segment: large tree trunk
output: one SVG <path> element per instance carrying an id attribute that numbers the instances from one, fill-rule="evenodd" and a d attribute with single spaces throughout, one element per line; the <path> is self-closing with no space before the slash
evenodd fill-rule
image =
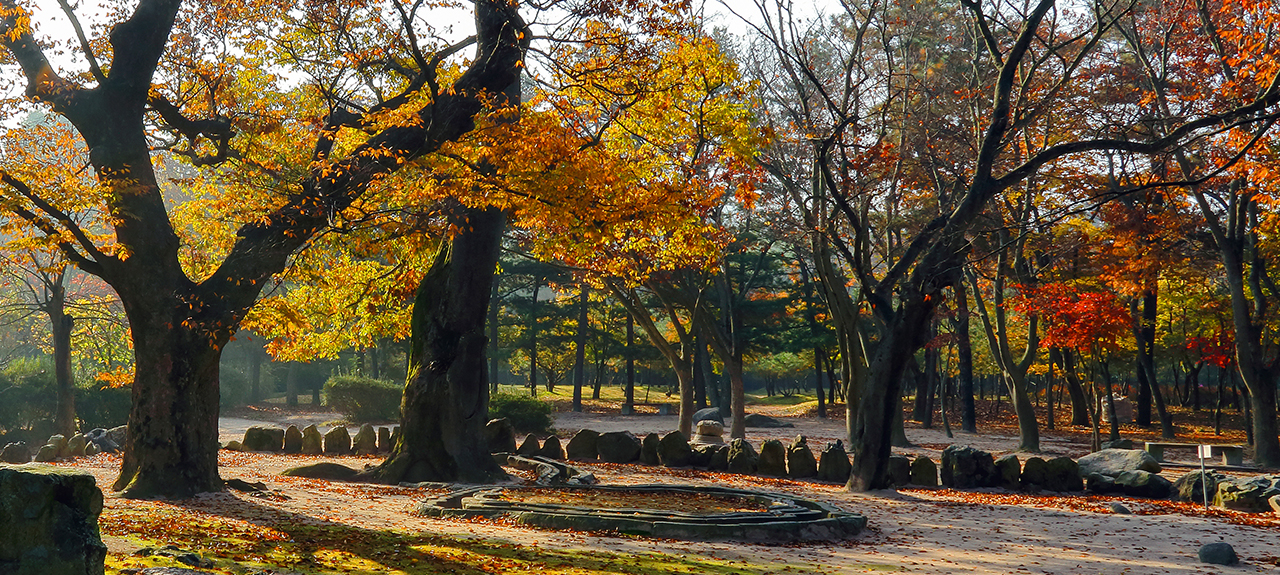
<path id="1" fill-rule="evenodd" d="M 506 214 L 496 208 L 480 209 L 466 208 L 462 231 L 441 247 L 417 291 L 413 312 L 409 375 L 402 401 L 402 432 L 387 460 L 367 474 L 371 478 L 384 483 L 435 481 L 482 483 L 506 476 L 490 456 L 482 436 L 488 417 L 488 384 L 485 325 L 491 291 Z"/>
<path id="2" fill-rule="evenodd" d="M 132 389 L 132 402 L 121 470 L 113 488 L 132 498 L 162 496 L 182 498 L 202 492 L 220 491 L 224 486 L 217 469 L 219 398 L 218 374 L 222 346 L 230 336 L 184 329 L 182 322 L 188 318 L 186 306 L 173 300 L 167 316 L 149 313 L 155 308 L 137 303 L 136 298 L 124 296 L 127 290 L 120 293 L 129 319 L 135 354 L 135 377 Z"/>
<path id="3" fill-rule="evenodd" d="M 904 295 L 902 304 L 891 323 L 885 328 L 883 338 L 876 347 L 861 392 L 856 425 L 852 437 L 853 469 L 847 486 L 852 491 L 864 491 L 889 487 L 887 468 L 895 419 L 901 416 L 900 401 L 902 377 L 915 352 L 926 342 L 929 318 L 934 306 L 919 293 Z"/>

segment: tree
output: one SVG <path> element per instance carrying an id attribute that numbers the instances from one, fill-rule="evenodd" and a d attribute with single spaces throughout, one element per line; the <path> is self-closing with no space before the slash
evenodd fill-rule
<path id="1" fill-rule="evenodd" d="M 442 88 L 439 70 L 444 59 L 471 42 L 438 51 L 418 43 L 414 27 L 423 15 L 396 10 L 400 3 L 374 6 L 377 31 L 395 35 L 389 45 L 411 64 L 395 68 L 400 77 L 386 85 L 390 94 L 370 94 L 365 107 L 334 96 L 329 114 L 311 128 L 290 125 L 315 146 L 312 164 L 274 167 L 257 162 L 291 190 L 238 229 L 219 263 L 206 275 L 191 277 L 180 259 L 182 244 L 165 203 L 152 159 L 148 123 L 157 116 L 177 144 L 172 147 L 199 165 L 218 165 L 235 158 L 253 163 L 252 150 L 235 148 L 231 144 L 285 135 L 281 125 L 260 114 L 227 116 L 227 84 L 201 83 L 202 66 L 180 68 L 167 50 L 172 30 L 183 24 L 183 43 L 218 37 L 250 39 L 236 48 L 253 48 L 251 34 L 235 36 L 233 28 L 265 15 L 297 14 L 267 6 L 242 6 L 219 2 L 184 5 L 178 0 L 140 0 L 135 8 L 112 23 L 109 36 L 79 42 L 89 67 L 87 74 L 60 74 L 51 64 L 30 28 L 30 14 L 12 0 L 0 1 L 0 41 L 24 72 L 29 99 L 66 118 L 82 136 L 101 191 L 101 207 L 114 233 L 114 244 L 97 243 L 56 203 L 29 186 L 5 183 L 28 203 L 12 212 L 55 241 L 66 257 L 83 270 L 100 276 L 118 292 L 130 323 L 136 357 L 132 407 L 121 475 L 112 487 L 130 496 L 182 496 L 223 488 L 216 468 L 219 353 L 273 274 L 283 270 L 292 254 L 386 175 L 474 128 L 473 116 L 484 108 L 489 94 L 501 93 L 517 79 L 525 32 L 514 6 L 502 1 L 475 2 L 477 59 Z M 209 89 L 190 101 L 181 89 L 154 86 L 162 72 Z M 295 25 L 321 24 L 328 13 L 308 10 Z M 334 4 L 325 8 L 336 12 L 351 8 Z M 270 64 L 288 65 L 288 55 Z M 240 69 L 253 71 L 262 59 Z M 245 64 L 228 56 L 226 64 Z M 100 64 L 110 45 L 110 60 Z"/>
<path id="2" fill-rule="evenodd" d="M 1274 73 L 1278 47 L 1270 32 L 1276 24 L 1275 8 L 1266 2 L 1181 2 L 1147 8 L 1136 13 L 1124 30 L 1128 47 L 1140 67 L 1148 129 L 1163 137 L 1180 118 L 1208 107 L 1241 106 L 1247 112 L 1192 148 L 1179 148 L 1157 162 L 1155 167 L 1179 175 L 1191 204 L 1197 207 L 1210 233 L 1222 265 L 1224 282 L 1230 295 L 1238 370 L 1252 401 L 1256 463 L 1268 467 L 1280 466 L 1280 439 L 1277 426 L 1276 385 L 1280 375 L 1280 360 L 1267 311 L 1275 297 L 1273 286 L 1271 257 L 1263 246 L 1266 233 L 1259 209 L 1274 193 L 1272 128 L 1277 118 L 1273 110 L 1256 104 L 1274 96 L 1280 77 Z"/>
<path id="3" fill-rule="evenodd" d="M 888 129 L 872 123 L 911 108 L 893 97 L 910 95 L 908 79 L 927 86 L 928 67 L 913 68 L 898 60 L 890 60 L 902 74 L 868 74 L 874 68 L 852 64 L 835 76 L 846 86 L 856 87 L 857 95 L 833 98 L 815 78 L 816 59 L 803 50 L 783 57 L 825 102 L 861 102 L 861 109 L 826 106 L 836 119 L 817 141 L 816 179 L 831 202 L 823 207 L 843 223 L 838 228 L 817 217 L 807 223 L 840 253 L 856 284 L 859 300 L 867 302 L 878 323 L 872 347 L 867 348 L 865 377 L 849 380 L 860 391 L 857 405 L 850 399 L 854 469 L 848 487 L 859 491 L 887 486 L 886 472 L 903 373 L 916 352 L 925 344 L 934 312 L 966 263 L 972 231 L 995 198 L 1069 157 L 1077 166 L 1097 166 L 1108 153 L 1131 156 L 1165 152 L 1234 121 L 1272 112 L 1280 98 L 1274 73 L 1261 74 L 1261 89 L 1245 102 L 1206 107 L 1184 116 L 1160 134 L 1131 130 L 1141 119 L 1125 105 L 1099 108 L 1096 100 L 1074 97 L 1111 85 L 1122 86 L 1128 77 L 1111 69 L 1107 43 L 1128 6 L 1094 4 L 1090 13 L 1059 10 L 1051 0 L 1042 0 L 1022 8 L 965 1 L 956 9 L 967 15 L 960 38 L 976 38 L 968 59 L 974 71 L 968 87 L 958 93 L 974 100 L 975 120 L 962 153 L 951 157 L 953 169 L 923 170 L 943 185 L 929 185 L 939 213 L 904 231 L 897 251 L 873 259 L 866 249 L 866 231 L 878 228 L 868 205 L 886 205 L 884 193 L 897 194 L 894 161 L 889 168 L 868 169 L 861 159 L 886 156 L 934 166 L 928 147 L 892 147 Z M 846 4 L 847 30 L 885 29 L 878 37 L 912 39 L 889 32 L 875 4 Z M 848 34 L 852 46 L 863 47 L 866 33 Z M 828 281 L 831 293 L 845 292 L 844 281 Z M 904 43 L 892 39 L 888 45 L 890 52 Z M 1068 131 L 1062 128 L 1061 118 L 1071 118 Z"/>

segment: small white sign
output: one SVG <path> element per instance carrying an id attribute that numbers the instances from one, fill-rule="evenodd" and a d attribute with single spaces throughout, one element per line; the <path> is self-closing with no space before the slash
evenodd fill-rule
<path id="1" fill-rule="evenodd" d="M 1210 459 L 1213 457 L 1211 445 L 1198 445 L 1198 452 L 1200 459 Z"/>

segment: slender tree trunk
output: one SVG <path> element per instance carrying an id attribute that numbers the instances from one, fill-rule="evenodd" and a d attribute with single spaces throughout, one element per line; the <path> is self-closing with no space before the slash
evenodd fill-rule
<path id="1" fill-rule="evenodd" d="M 539 294 L 541 286 L 541 277 L 535 277 L 534 280 L 530 305 L 529 344 L 529 382 L 530 392 L 532 397 L 537 397 L 537 374 L 538 370 L 537 359 L 537 334 L 538 330 L 537 321 L 537 309 Z"/>
<path id="2" fill-rule="evenodd" d="M 1019 374 L 1008 374 L 1012 377 L 1009 382 L 1011 398 L 1019 426 L 1020 440 L 1019 451 L 1034 452 L 1040 452 L 1038 425 L 1034 407 L 1027 392 L 1026 376 Z"/>
<path id="3" fill-rule="evenodd" d="M 813 348 L 813 356 L 815 387 L 815 393 L 817 401 L 817 414 L 819 418 L 823 419 L 827 418 L 825 396 L 823 386 L 823 353 L 819 347 Z"/>
<path id="4" fill-rule="evenodd" d="M 626 380 L 624 394 L 624 405 L 630 409 L 623 412 L 634 410 L 635 369 L 634 346 L 634 319 L 629 313 L 626 319 L 626 346 L 625 350 L 626 360 Z"/>
<path id="5" fill-rule="evenodd" d="M 366 474 L 372 479 L 386 483 L 433 481 L 456 481 L 482 483 L 506 476 L 490 456 L 483 440 L 483 430 L 488 418 L 488 383 L 485 328 L 489 299 L 475 294 L 490 294 L 506 215 L 498 208 L 465 208 L 458 229 L 465 230 L 442 244 L 414 299 L 409 373 L 401 408 L 401 434 L 387 460 Z"/>
<path id="6" fill-rule="evenodd" d="M 730 436 L 732 439 L 745 438 L 745 394 L 743 376 L 743 368 L 741 357 L 735 357 L 732 361 L 726 362 L 726 370 L 730 378 L 731 410 L 732 420 Z"/>
<path id="7" fill-rule="evenodd" d="M 286 406 L 295 407 L 298 405 L 297 396 L 299 392 L 297 381 L 298 364 L 295 362 L 290 362 L 286 376 Z"/>
<path id="8" fill-rule="evenodd" d="M 694 385 L 694 396 L 695 408 L 700 410 L 708 406 L 707 402 L 708 376 L 707 372 L 704 368 L 703 358 L 706 353 L 706 344 L 695 337 L 695 349 L 692 370 L 692 374 Z"/>
<path id="9" fill-rule="evenodd" d="M 1158 318 L 1158 293 L 1156 285 L 1152 280 L 1151 287 L 1142 294 L 1142 310 L 1134 333 L 1138 343 L 1138 376 L 1140 396 L 1144 388 L 1154 401 L 1160 422 L 1162 438 L 1171 439 L 1176 436 L 1171 414 L 1168 412 L 1158 380 L 1154 362 L 1156 333 L 1156 322 Z M 1148 424 L 1150 415 L 1148 407 Z"/>
<path id="10" fill-rule="evenodd" d="M 65 312 L 66 306 L 65 288 L 62 283 L 65 271 L 54 275 L 49 297 L 44 307 L 50 320 L 54 352 L 54 366 L 57 395 L 57 403 L 55 415 L 55 428 L 57 432 L 69 438 L 76 434 L 78 427 L 76 417 L 75 392 L 71 359 L 71 335 L 74 321 L 72 317 Z"/>
<path id="11" fill-rule="evenodd" d="M 498 296 L 499 283 L 495 277 L 490 295 L 490 307 L 488 311 L 487 327 L 489 334 L 489 340 L 493 346 L 497 346 L 499 330 L 499 314 L 501 302 Z M 490 394 L 496 394 L 498 390 L 498 382 L 497 378 L 498 370 L 498 359 L 497 354 L 493 353 L 491 347 L 488 360 L 489 364 L 490 390 Z"/>
<path id="12" fill-rule="evenodd" d="M 588 329 L 588 289 L 585 282 L 580 287 L 580 298 L 578 322 L 578 331 L 576 339 L 574 385 L 572 408 L 574 412 L 582 412 L 582 389 L 585 382 L 586 360 L 585 354 L 586 346 L 586 337 Z"/>
<path id="13" fill-rule="evenodd" d="M 1050 348 L 1051 361 L 1055 361 L 1061 369 L 1068 392 L 1072 415 L 1070 425 L 1075 426 L 1090 425 L 1090 409 L 1088 400 L 1076 369 L 1073 352 L 1072 350 L 1059 348 Z"/>
<path id="14" fill-rule="evenodd" d="M 976 407 L 974 399 L 973 357 L 970 333 L 970 313 L 967 292 L 962 277 L 958 277 L 953 289 L 955 293 L 956 313 L 953 328 L 957 338 L 957 346 L 959 377 L 959 390 L 962 414 L 962 431 L 976 434 Z"/>
<path id="15" fill-rule="evenodd" d="M 1098 373 L 1102 378 L 1105 386 L 1106 394 L 1106 402 L 1109 418 L 1109 441 L 1117 441 L 1120 439 L 1119 428 L 1119 423 L 1115 406 L 1115 396 L 1111 374 L 1106 361 L 1102 359 L 1097 360 L 1098 368 Z"/>
<path id="16" fill-rule="evenodd" d="M 255 403 L 262 400 L 261 387 L 261 370 L 263 362 L 264 351 L 256 345 L 251 347 L 250 356 L 250 403 Z"/>

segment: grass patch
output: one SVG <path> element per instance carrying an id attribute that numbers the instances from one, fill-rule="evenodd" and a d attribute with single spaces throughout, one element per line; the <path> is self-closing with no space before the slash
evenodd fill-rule
<path id="1" fill-rule="evenodd" d="M 746 405 L 790 406 L 817 401 L 816 395 L 809 393 L 797 393 L 790 396 L 776 395 L 771 397 L 764 394 L 753 394 L 749 393 L 745 395 Z"/>
<path id="2" fill-rule="evenodd" d="M 124 538 L 141 546 L 160 547 L 172 544 L 186 551 L 192 551 L 213 562 L 211 572 L 236 575 L 270 569 L 311 575 L 364 574 L 444 574 L 475 575 L 504 573 L 659 575 L 698 573 L 718 575 L 777 573 L 782 566 L 727 561 L 704 556 L 690 557 L 648 553 L 620 554 L 598 551 L 569 551 L 539 548 L 490 539 L 461 539 L 438 535 L 373 530 L 341 525 L 299 525 L 298 517 L 282 513 L 257 514 L 250 520 L 215 515 L 172 506 L 143 503 L 137 506 L 105 510 L 100 523 L 103 534 Z M 109 554 L 106 573 L 116 575 L 124 569 L 187 567 L 168 557 Z M 787 573 L 819 573 L 787 564 Z"/>

